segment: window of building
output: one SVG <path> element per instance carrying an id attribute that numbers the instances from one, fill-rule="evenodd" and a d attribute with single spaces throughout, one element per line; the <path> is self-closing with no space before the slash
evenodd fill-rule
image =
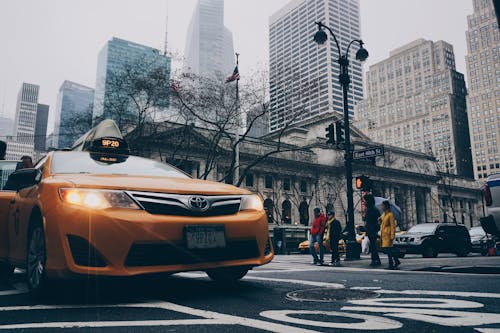
<path id="1" fill-rule="evenodd" d="M 270 189 L 274 188 L 273 187 L 273 177 L 270 175 L 266 175 L 265 180 L 265 188 Z"/>
<path id="2" fill-rule="evenodd" d="M 253 174 L 247 174 L 245 178 L 245 182 L 247 187 L 253 187 L 254 185 L 254 179 Z"/>
<path id="3" fill-rule="evenodd" d="M 288 178 L 284 178 L 283 183 L 283 187 L 285 191 L 289 191 L 290 189 L 290 179 Z"/>
<path id="4" fill-rule="evenodd" d="M 307 182 L 305 181 L 301 181 L 300 184 L 300 191 L 303 193 L 307 192 Z"/>

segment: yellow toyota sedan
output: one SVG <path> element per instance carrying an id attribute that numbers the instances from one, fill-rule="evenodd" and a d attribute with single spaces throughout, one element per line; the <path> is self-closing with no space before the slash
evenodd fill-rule
<path id="1" fill-rule="evenodd" d="M 234 281 L 241 278 L 253 267 L 269 263 L 274 255 L 268 236 L 267 221 L 261 198 L 243 189 L 220 183 L 193 179 L 170 165 L 139 157 L 127 155 L 126 143 L 119 137 L 94 137 L 84 143 L 81 151 L 52 151 L 33 168 L 17 170 L 10 176 L 5 189 L 0 192 L 0 274 L 9 275 L 15 267 L 25 268 L 29 290 L 36 295 L 46 289 L 48 280 L 78 275 L 127 276 L 152 273 L 203 270 L 215 281 Z"/>

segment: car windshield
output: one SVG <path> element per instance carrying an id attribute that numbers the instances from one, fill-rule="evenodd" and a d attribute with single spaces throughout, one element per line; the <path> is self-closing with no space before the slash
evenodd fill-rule
<path id="1" fill-rule="evenodd" d="M 470 236 L 484 236 L 485 234 L 485 233 L 482 227 L 474 227 L 469 230 Z"/>
<path id="2" fill-rule="evenodd" d="M 418 224 L 409 229 L 407 233 L 430 233 L 434 232 L 437 226 L 437 224 Z"/>
<path id="3" fill-rule="evenodd" d="M 55 152 L 52 159 L 51 166 L 51 174 L 72 174 L 76 173 L 93 174 L 114 174 L 136 176 L 161 176 L 168 177 L 189 178 L 188 176 L 172 166 L 149 159 L 133 156 L 125 156 L 118 158 L 116 162 L 112 163 L 108 162 L 103 162 L 95 157 L 96 154 L 92 154 L 87 152 Z M 107 157 L 107 156 L 98 154 L 96 156 Z"/>

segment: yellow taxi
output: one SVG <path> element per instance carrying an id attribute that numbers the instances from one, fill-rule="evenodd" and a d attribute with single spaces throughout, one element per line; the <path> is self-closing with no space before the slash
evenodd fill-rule
<path id="1" fill-rule="evenodd" d="M 15 267 L 25 268 L 29 290 L 36 295 L 47 289 L 47 280 L 83 275 L 112 276 L 128 276 L 152 273 L 204 270 L 215 281 L 234 281 L 240 279 L 253 267 L 269 263 L 273 257 L 265 211 L 260 197 L 246 190 L 224 184 L 194 179 L 168 164 L 135 156 L 129 156 L 127 146 L 115 124 L 109 121 L 94 128 L 76 143 L 73 151 L 53 151 L 32 168 L 18 170 L 10 175 L 6 187 L 0 193 L 0 275 L 9 275 Z"/>

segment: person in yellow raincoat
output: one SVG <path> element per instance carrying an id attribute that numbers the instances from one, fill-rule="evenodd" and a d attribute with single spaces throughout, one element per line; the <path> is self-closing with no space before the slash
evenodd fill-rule
<path id="1" fill-rule="evenodd" d="M 388 269 L 397 269 L 401 262 L 395 254 L 393 246 L 393 242 L 395 238 L 396 226 L 394 215 L 390 209 L 390 204 L 387 200 L 382 202 L 381 206 L 383 213 L 380 219 L 380 223 L 381 245 L 383 251 L 388 255 L 388 259 L 389 263 Z"/>

